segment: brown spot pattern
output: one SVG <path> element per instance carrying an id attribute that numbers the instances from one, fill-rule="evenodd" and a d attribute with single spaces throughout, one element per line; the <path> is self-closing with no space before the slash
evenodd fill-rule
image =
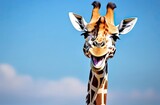
<path id="1" fill-rule="evenodd" d="M 95 91 L 91 90 L 91 101 L 92 101 L 94 94 L 95 96 Z"/>
<path id="2" fill-rule="evenodd" d="M 92 85 L 97 88 L 98 86 L 98 81 L 96 77 L 94 76 L 93 78 Z"/>

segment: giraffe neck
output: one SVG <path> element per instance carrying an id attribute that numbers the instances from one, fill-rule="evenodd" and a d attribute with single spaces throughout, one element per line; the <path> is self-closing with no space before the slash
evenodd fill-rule
<path id="1" fill-rule="evenodd" d="M 108 77 L 107 63 L 106 66 L 101 70 L 96 70 L 93 68 L 91 68 L 90 73 L 88 85 L 88 91 L 87 89 L 88 93 L 86 99 L 86 101 L 87 105 L 106 105 L 107 93 Z"/>

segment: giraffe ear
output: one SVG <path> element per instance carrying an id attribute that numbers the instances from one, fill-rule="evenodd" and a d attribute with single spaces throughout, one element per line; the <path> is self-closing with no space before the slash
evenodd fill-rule
<path id="1" fill-rule="evenodd" d="M 72 24 L 76 30 L 81 31 L 86 31 L 85 27 L 87 24 L 83 17 L 79 15 L 75 14 L 71 12 L 69 12 L 69 17 Z"/>
<path id="2" fill-rule="evenodd" d="M 131 31 L 135 24 L 136 24 L 137 20 L 137 18 L 130 18 L 122 20 L 120 24 L 117 26 L 119 30 L 119 34 L 126 34 Z"/>

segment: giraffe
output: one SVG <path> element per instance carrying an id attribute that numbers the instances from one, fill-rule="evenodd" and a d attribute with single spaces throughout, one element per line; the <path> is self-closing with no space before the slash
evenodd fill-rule
<path id="1" fill-rule="evenodd" d="M 128 18 L 121 21 L 119 25 L 115 26 L 114 21 L 114 9 L 116 8 L 116 4 L 111 2 L 108 3 L 106 7 L 107 12 L 105 16 L 101 16 L 98 10 L 102 7 L 101 6 L 100 2 L 96 1 L 92 2 L 93 8 L 91 18 L 89 23 L 86 22 L 83 17 L 77 14 L 70 12 L 69 11 L 69 16 L 72 24 L 76 30 L 80 31 L 83 33 L 80 35 L 84 36 L 85 42 L 84 41 L 83 51 L 85 56 L 89 58 L 90 58 L 91 62 L 90 63 L 91 70 L 90 70 L 87 93 L 86 100 L 86 104 L 89 105 L 106 105 L 108 84 L 108 62 L 107 64 L 108 59 L 113 57 L 116 51 L 116 42 L 118 38 L 119 40 L 120 35 L 126 34 L 131 31 L 137 21 L 137 17 Z"/>

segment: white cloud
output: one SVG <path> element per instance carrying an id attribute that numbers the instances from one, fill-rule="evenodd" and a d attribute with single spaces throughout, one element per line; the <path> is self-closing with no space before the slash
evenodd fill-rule
<path id="1" fill-rule="evenodd" d="M 26 75 L 18 75 L 12 66 L 11 66 L 7 64 L 0 64 L 0 104 L 8 104 L 13 103 L 10 105 L 16 104 L 20 104 L 22 105 L 24 103 L 42 105 L 40 104 L 48 105 L 52 104 L 57 105 L 77 104 L 83 104 L 83 100 L 85 103 L 85 99 L 86 85 L 84 84 L 79 80 L 75 78 L 70 77 L 61 79 L 62 80 L 35 80 L 31 77 Z"/>
<path id="2" fill-rule="evenodd" d="M 70 77 L 61 79 L 59 80 L 36 80 L 31 77 L 32 76 L 25 75 L 21 75 L 17 74 L 15 69 L 11 66 L 7 64 L 0 64 L 0 105 L 85 105 L 86 87 L 88 86 L 79 80 L 75 78 Z M 117 105 L 115 104 L 122 105 L 160 105 L 160 96 L 159 92 L 153 89 L 139 90 L 141 89 L 129 90 L 123 90 L 125 91 L 119 90 L 110 90 L 109 88 L 108 95 L 108 99 L 107 101 L 108 105 Z"/>
<path id="3" fill-rule="evenodd" d="M 160 96 L 159 92 L 153 89 L 149 89 L 141 90 L 136 89 L 134 90 L 130 90 L 126 91 L 128 90 L 120 91 L 121 90 L 115 91 L 116 90 L 109 91 L 109 98 L 108 100 L 110 105 L 116 105 L 114 104 L 125 105 L 159 105 L 160 103 Z"/>

